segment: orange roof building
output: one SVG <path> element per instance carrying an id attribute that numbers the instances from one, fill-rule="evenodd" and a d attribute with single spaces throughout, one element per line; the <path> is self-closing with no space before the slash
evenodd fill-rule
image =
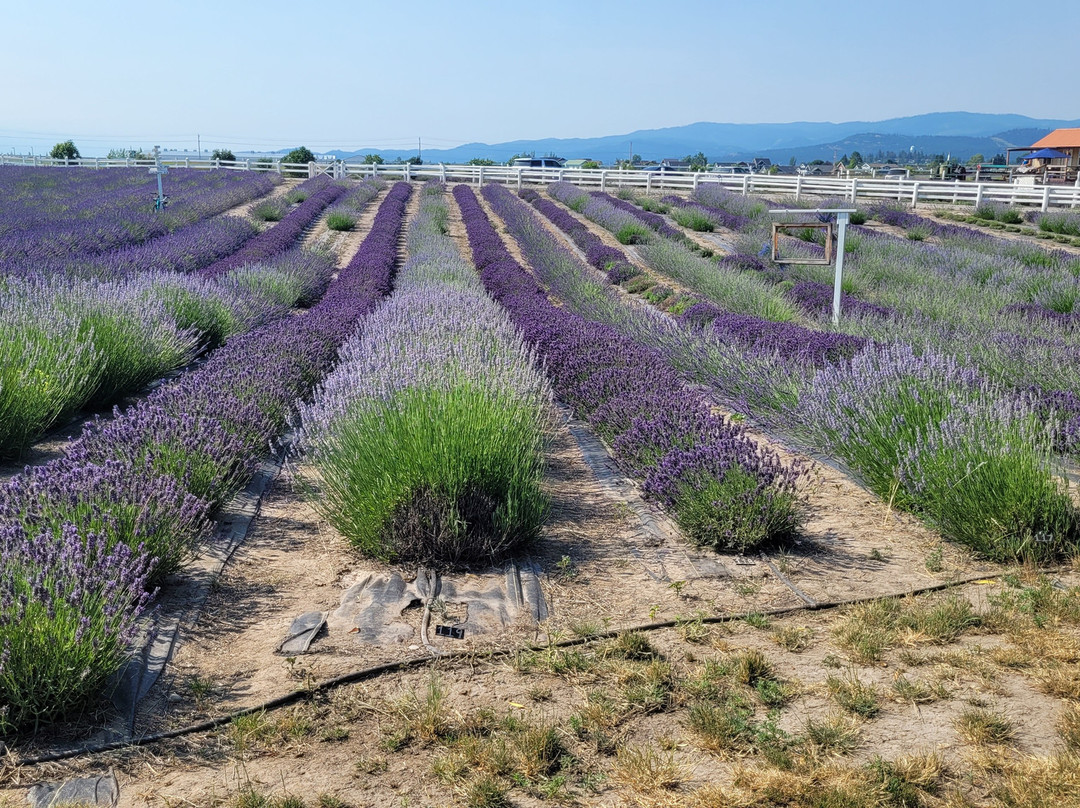
<path id="1" fill-rule="evenodd" d="M 1061 158 L 1039 161 L 1045 165 L 1066 166 L 1071 169 L 1080 166 L 1080 128 L 1061 128 L 1050 133 L 1033 144 L 1031 148 L 1036 150 L 1047 148 L 1054 149 L 1068 156 L 1064 159 Z"/>

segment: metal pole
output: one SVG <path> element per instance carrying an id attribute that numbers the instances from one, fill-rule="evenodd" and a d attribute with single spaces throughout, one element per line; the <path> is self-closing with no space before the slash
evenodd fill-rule
<path id="1" fill-rule="evenodd" d="M 837 217 L 838 230 L 837 241 L 837 252 L 834 282 L 832 320 L 833 325 L 838 327 L 841 307 L 841 292 L 845 246 L 846 227 L 849 220 L 849 212 L 838 212 Z"/>

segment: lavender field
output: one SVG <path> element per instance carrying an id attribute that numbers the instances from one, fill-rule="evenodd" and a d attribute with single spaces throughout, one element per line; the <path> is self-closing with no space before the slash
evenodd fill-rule
<path id="1" fill-rule="evenodd" d="M 0 481 L 0 738 L 14 750 L 88 734 L 110 717 L 111 688 L 121 669 L 139 654 L 169 595 L 190 582 L 193 563 L 229 524 L 232 500 L 265 461 L 283 463 L 295 496 L 282 558 L 303 544 L 303 508 L 310 508 L 311 531 L 352 566 L 319 585 L 336 591 L 387 575 L 390 587 L 454 575 L 479 588 L 478 577 L 538 569 L 554 608 L 578 609 L 575 622 L 505 649 L 509 677 L 538 671 L 585 691 L 587 681 L 618 680 L 619 700 L 592 692 L 559 732 L 523 740 L 529 730 L 507 719 L 414 724 L 382 736 L 385 752 L 444 748 L 437 775 L 464 804 L 488 804 L 462 795 L 471 765 L 501 794 L 517 789 L 535 799 L 568 800 L 559 767 L 577 777 L 580 798 L 592 776 L 582 762 L 590 755 L 629 766 L 624 728 L 641 718 L 685 709 L 684 725 L 713 753 L 765 759 L 781 771 L 821 771 L 832 752 L 822 724 L 781 728 L 798 688 L 756 657 L 738 657 L 716 637 L 728 668 L 684 669 L 707 651 L 708 624 L 740 616 L 708 613 L 725 597 L 753 599 L 759 580 L 717 571 L 760 562 L 787 597 L 785 610 L 841 607 L 866 625 L 844 634 L 846 622 L 828 630 L 852 665 L 873 664 L 895 646 L 949 643 L 976 626 L 1020 642 L 1020 620 L 1073 625 L 1075 588 L 1049 594 L 1014 571 L 1064 570 L 1080 554 L 1080 256 L 882 205 L 860 209 L 848 233 L 840 326 L 831 325 L 831 268 L 796 262 L 824 253 L 814 230 L 786 240 L 795 263 L 775 265 L 764 248 L 772 237 L 767 209 L 793 201 L 751 199 L 704 185 L 688 197 L 613 196 L 562 183 L 517 191 L 504 187 L 332 180 L 325 176 L 281 186 L 279 178 L 247 172 L 173 171 L 170 206 L 154 212 L 147 177 L 125 170 L 0 168 L 0 456 L 26 466 Z M 933 606 L 886 606 L 950 558 L 987 578 L 1015 576 L 978 614 L 951 595 Z M 821 525 L 823 508 L 852 516 L 853 542 L 884 534 L 865 515 L 906 530 L 893 547 L 875 545 L 869 559 L 894 571 L 855 565 Z M 1036 656 L 1007 663 L 1071 706 L 1079 700 L 1074 658 Z M 578 503 L 558 487 L 571 456 L 608 486 Z M 640 630 L 673 629 L 694 648 L 672 662 L 651 646 Z M 424 707 L 349 708 L 388 721 L 437 710 L 435 678 Z M 776 801 L 791 805 L 939 805 L 929 785 L 905 802 Z M 423 649 L 441 657 L 426 633 L 432 613 L 452 623 L 453 603 L 423 598 Z M 604 597 L 632 604 L 640 613 L 584 623 L 581 610 L 602 612 Z M 652 600 L 613 582 L 625 569 L 648 569 Z M 677 540 L 649 567 L 658 538 L 634 544 L 652 522 Z M 597 656 L 565 649 L 559 630 L 576 634 L 573 644 L 615 637 Z M 790 580 L 801 563 L 820 569 L 821 592 Z M 912 535 L 935 542 L 925 562 L 910 564 Z M 970 584 L 956 562 L 951 577 L 933 578 L 935 588 Z M 330 657 L 351 641 L 331 618 Z M 761 611 L 781 600 L 745 609 L 748 625 L 769 626 Z M 773 637 L 792 654 L 811 633 Z M 554 541 L 559 530 L 580 530 L 581 546 Z M 533 687 L 535 704 L 547 703 L 552 685 Z M 403 597 L 393 629 L 417 603 Z M 548 753 L 546 768 L 521 761 Z"/>

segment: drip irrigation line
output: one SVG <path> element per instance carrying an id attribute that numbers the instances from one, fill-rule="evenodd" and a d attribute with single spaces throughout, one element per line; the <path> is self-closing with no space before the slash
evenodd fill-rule
<path id="1" fill-rule="evenodd" d="M 443 652 L 440 657 L 420 656 L 397 662 L 385 663 L 349 672 L 263 702 L 218 717 L 182 727 L 131 739 L 69 749 L 13 761 L 8 764 L 15 767 L 30 766 L 61 761 L 85 755 L 95 755 L 127 748 L 147 746 L 167 740 L 209 731 L 230 723 L 239 718 L 292 705 L 344 686 L 376 678 L 388 673 L 403 672 L 427 665 L 438 659 L 450 661 L 469 658 L 498 659 L 522 652 L 538 652 L 555 648 L 567 648 L 613 638 L 628 632 L 649 632 L 677 627 L 686 621 L 677 619 L 634 625 L 546 644 L 534 644 L 479 653 L 469 650 Z M 982 573 L 959 579 L 897 592 L 765 610 L 758 613 L 764 616 L 781 617 L 802 612 L 825 611 L 887 598 L 914 596 L 945 590 L 982 580 L 1000 577 L 1000 573 Z M 700 619 L 703 624 L 719 624 L 742 619 L 743 613 L 705 616 Z M 1047 572 L 1063 571 L 1065 566 L 1041 570 Z"/>

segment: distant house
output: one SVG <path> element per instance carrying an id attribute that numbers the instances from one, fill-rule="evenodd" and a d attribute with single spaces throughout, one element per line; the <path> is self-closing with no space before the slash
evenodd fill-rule
<path id="1" fill-rule="evenodd" d="M 1034 150 L 1051 149 L 1061 152 L 1067 156 L 1064 158 L 1058 158 L 1050 161 L 1051 164 L 1062 165 L 1074 168 L 1080 167 L 1080 128 L 1062 128 L 1052 132 L 1033 144 L 1030 148 Z"/>
<path id="2" fill-rule="evenodd" d="M 575 168 L 580 169 L 587 163 L 597 162 L 589 158 L 575 158 L 573 159 L 567 159 L 563 164 L 563 168 Z"/>
<path id="3" fill-rule="evenodd" d="M 663 159 L 659 165 L 668 170 L 685 171 L 690 171 L 690 165 L 689 161 L 674 159 Z"/>
<path id="4" fill-rule="evenodd" d="M 830 163 L 804 164 L 798 166 L 797 173 L 806 176 L 830 176 L 833 172 L 834 166 Z"/>
<path id="5" fill-rule="evenodd" d="M 1035 172 L 1046 180 L 1075 180 L 1080 169 L 1080 128 L 1064 128 L 1055 130 L 1023 150 L 1016 148 L 1007 150 L 1007 159 L 1011 160 L 1011 153 L 1016 152 L 1029 152 L 1023 159 L 1025 167 L 1018 170 L 1020 174 Z"/>

